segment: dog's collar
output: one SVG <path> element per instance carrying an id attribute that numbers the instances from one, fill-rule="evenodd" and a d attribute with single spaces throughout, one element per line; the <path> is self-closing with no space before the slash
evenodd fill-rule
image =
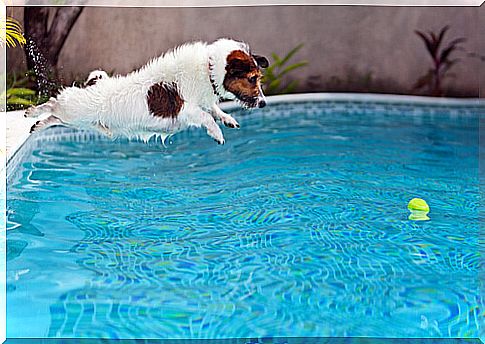
<path id="1" fill-rule="evenodd" d="M 211 84 L 214 94 L 215 95 L 217 96 L 218 100 L 220 100 L 224 98 L 219 92 L 219 86 L 215 80 L 214 81 L 213 68 L 213 64 L 211 60 L 209 60 L 208 64 L 208 68 L 209 74 L 208 72 L 209 78 L 209 80 Z"/>

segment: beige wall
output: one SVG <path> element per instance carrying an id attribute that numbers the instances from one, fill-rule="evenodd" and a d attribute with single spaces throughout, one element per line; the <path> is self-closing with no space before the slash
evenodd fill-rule
<path id="1" fill-rule="evenodd" d="M 414 33 L 414 29 L 437 30 L 448 23 L 452 26 L 447 39 L 463 36 L 468 39 L 466 46 L 469 51 L 483 52 L 483 38 L 479 41 L 479 30 L 483 34 L 483 10 L 475 7 L 377 7 L 355 6 L 273 6 L 269 7 L 187 8 L 110 8 L 88 7 L 83 12 L 67 41 L 60 58 L 61 71 L 68 82 L 74 77 L 85 75 L 92 69 L 99 68 L 118 73 L 126 73 L 144 64 L 147 60 L 180 43 L 192 40 L 212 40 L 224 36 L 247 41 L 255 52 L 269 56 L 271 52 L 284 53 L 299 43 L 306 44 L 296 58 L 309 60 L 309 65 L 295 75 L 302 79 L 300 90 L 349 90 L 405 93 L 409 91 L 416 79 L 428 69 L 430 62 L 423 44 Z M 485 62 L 470 58 L 465 58 L 454 70 L 457 79 L 448 80 L 451 95 L 477 96 L 479 91 L 479 69 Z M 8 68 L 21 69 L 20 51 L 12 49 L 8 54 Z M 15 8 L 15 14 L 18 19 L 22 8 Z"/>

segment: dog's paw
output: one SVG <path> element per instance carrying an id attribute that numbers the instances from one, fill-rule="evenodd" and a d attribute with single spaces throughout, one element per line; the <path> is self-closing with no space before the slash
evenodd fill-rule
<path id="1" fill-rule="evenodd" d="M 25 118 L 30 117 L 35 117 L 36 109 L 36 107 L 34 106 L 33 106 L 29 107 L 29 108 L 25 110 L 24 115 Z"/>
<path id="2" fill-rule="evenodd" d="M 226 127 L 235 128 L 240 128 L 240 127 L 239 123 L 231 116 L 229 115 L 222 117 L 222 122 Z"/>
<path id="3" fill-rule="evenodd" d="M 225 140 L 223 136 L 221 130 L 220 132 L 220 129 L 218 133 L 213 133 L 216 135 L 211 135 L 218 144 L 223 145 L 225 142 Z"/>
<path id="4" fill-rule="evenodd" d="M 30 129 L 29 133 L 31 134 L 39 130 L 42 125 L 41 126 L 41 121 L 37 121 Z"/>
<path id="5" fill-rule="evenodd" d="M 101 123 L 98 123 L 97 127 L 99 131 L 110 139 L 113 139 L 114 135 L 113 134 L 107 126 Z"/>
<path id="6" fill-rule="evenodd" d="M 220 144 L 224 144 L 225 141 L 224 138 L 223 134 L 219 126 L 213 121 L 209 127 L 207 128 L 207 132 L 209 136 L 211 136 L 214 140 Z"/>

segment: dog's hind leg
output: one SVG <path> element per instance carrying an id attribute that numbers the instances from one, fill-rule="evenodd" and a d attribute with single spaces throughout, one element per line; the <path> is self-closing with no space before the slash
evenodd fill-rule
<path id="1" fill-rule="evenodd" d="M 36 132 L 47 128 L 51 126 L 59 124 L 63 124 L 63 122 L 58 118 L 53 115 L 51 115 L 46 118 L 42 120 L 37 121 L 30 129 L 30 133 Z"/>
<path id="2" fill-rule="evenodd" d="M 54 112 L 57 105 L 57 100 L 53 97 L 51 97 L 46 103 L 35 106 L 33 106 L 29 108 L 25 111 L 24 117 L 38 117 L 43 114 L 49 113 L 53 113 Z"/>

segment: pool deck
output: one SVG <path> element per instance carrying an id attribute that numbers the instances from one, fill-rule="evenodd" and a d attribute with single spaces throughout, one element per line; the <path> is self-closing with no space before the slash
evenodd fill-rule
<path id="1" fill-rule="evenodd" d="M 289 102 L 322 101 L 322 100 L 333 101 L 351 101 L 395 103 L 395 102 L 413 104 L 448 105 L 472 105 L 485 104 L 484 99 L 473 98 L 469 99 L 447 98 L 439 98 L 415 96 L 376 94 L 338 93 L 312 93 L 308 94 L 298 94 L 275 96 L 267 97 L 267 102 L 269 106 L 276 103 Z M 34 118 L 25 118 L 23 109 L 22 111 L 16 111 L 6 112 L 6 159 L 7 163 L 16 152 L 30 136 L 30 129 L 38 119 Z M 221 104 L 221 109 L 229 111 L 238 105 L 233 102 L 225 102 Z"/>
<path id="2" fill-rule="evenodd" d="M 13 155 L 22 145 L 26 141 L 30 135 L 30 129 L 35 123 L 38 120 L 34 118 L 24 118 L 24 111 L 11 111 L 6 113 L 6 158 L 8 162 Z"/>

